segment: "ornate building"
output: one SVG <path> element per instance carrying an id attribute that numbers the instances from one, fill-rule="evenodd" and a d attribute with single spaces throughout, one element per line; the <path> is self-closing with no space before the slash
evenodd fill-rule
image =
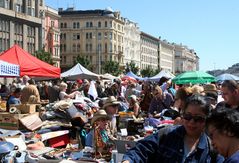
<path id="1" fill-rule="evenodd" d="M 124 29 L 124 64 L 129 63 L 132 61 L 133 62 L 137 65 L 136 66 L 140 68 L 141 67 L 140 54 L 140 32 L 139 28 L 137 24 L 127 19 L 125 19 L 124 22 L 125 22 Z"/>
<path id="2" fill-rule="evenodd" d="M 199 70 L 199 58 L 196 53 L 193 49 L 190 49 L 186 46 L 174 44 L 175 48 L 175 73 L 178 74 L 187 71 L 192 71 Z"/>
<path id="3" fill-rule="evenodd" d="M 119 12 L 115 12 L 108 8 L 104 10 L 74 10 L 74 8 L 69 8 L 65 10 L 59 9 L 60 20 L 61 38 L 60 52 L 61 51 L 61 68 L 72 66 L 76 60 L 77 56 L 80 56 L 88 59 L 92 66 L 92 71 L 98 73 L 102 73 L 102 65 L 107 61 L 114 61 L 119 62 L 122 67 L 124 66 L 123 46 L 124 40 L 124 22 Z"/>
<path id="4" fill-rule="evenodd" d="M 45 8 L 45 16 L 44 37 L 45 35 L 44 44 L 44 50 L 52 54 L 52 58 L 53 60 L 54 66 L 59 67 L 60 67 L 60 32 L 59 25 L 58 21 L 60 17 L 58 14 L 58 11 L 47 6 Z"/>

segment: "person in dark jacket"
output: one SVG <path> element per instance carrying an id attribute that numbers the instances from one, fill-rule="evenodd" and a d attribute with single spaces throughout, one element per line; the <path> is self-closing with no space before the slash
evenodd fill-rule
<path id="1" fill-rule="evenodd" d="M 214 110 L 210 116 L 208 118 L 206 122 L 208 133 L 212 141 L 212 144 L 218 152 L 226 158 L 227 159 L 223 162 L 226 163 L 238 163 L 239 161 L 239 113 L 237 110 L 229 108 L 224 107 L 219 109 Z"/>
<path id="2" fill-rule="evenodd" d="M 204 132 L 206 116 L 208 115 L 209 111 L 209 106 L 202 96 L 198 95 L 193 95 L 186 104 L 186 108 L 184 111 L 182 116 L 183 120 L 183 126 L 175 126 L 167 127 L 160 129 L 157 133 L 153 134 L 138 142 L 135 147 L 131 149 L 124 155 L 123 159 L 123 163 L 134 162 L 160 162 L 164 163 L 189 162 L 197 163 L 218 162 L 223 162 L 223 158 L 218 156 L 212 157 L 211 152 L 211 148 L 209 139 L 205 132 Z"/>

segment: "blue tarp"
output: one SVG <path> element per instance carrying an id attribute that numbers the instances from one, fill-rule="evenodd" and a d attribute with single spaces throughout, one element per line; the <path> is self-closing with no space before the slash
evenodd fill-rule
<path id="1" fill-rule="evenodd" d="M 140 77 L 136 75 L 131 71 L 129 71 L 125 76 L 133 77 L 134 78 L 138 80 L 145 80 L 145 78 Z"/>

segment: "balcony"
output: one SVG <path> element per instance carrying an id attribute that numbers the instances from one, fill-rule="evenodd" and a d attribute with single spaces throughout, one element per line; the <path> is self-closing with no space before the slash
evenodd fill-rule
<path id="1" fill-rule="evenodd" d="M 49 32 L 52 33 L 60 33 L 60 29 L 55 27 L 50 27 L 50 28 Z"/>

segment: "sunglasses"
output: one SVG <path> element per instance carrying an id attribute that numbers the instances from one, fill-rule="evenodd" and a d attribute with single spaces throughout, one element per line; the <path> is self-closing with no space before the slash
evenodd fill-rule
<path id="1" fill-rule="evenodd" d="M 205 122 L 206 118 L 205 117 L 196 115 L 197 116 L 193 116 L 190 114 L 184 114 L 183 113 L 182 118 L 188 121 L 192 120 L 193 118 L 194 122 L 198 123 L 196 122 L 200 123 Z"/>

